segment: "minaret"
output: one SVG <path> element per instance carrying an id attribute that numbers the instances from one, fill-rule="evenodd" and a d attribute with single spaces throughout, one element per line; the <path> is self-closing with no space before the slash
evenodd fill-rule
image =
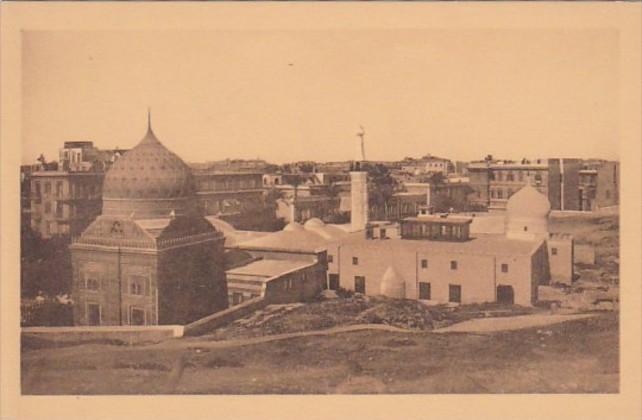
<path id="1" fill-rule="evenodd" d="M 364 138 L 365 132 L 362 126 L 360 131 L 357 135 L 356 148 L 356 155 L 352 170 L 350 173 L 351 183 L 351 231 L 358 231 L 365 230 L 368 220 L 368 201 L 367 178 L 367 172 L 363 171 L 361 167 L 365 159 L 365 153 Z"/>

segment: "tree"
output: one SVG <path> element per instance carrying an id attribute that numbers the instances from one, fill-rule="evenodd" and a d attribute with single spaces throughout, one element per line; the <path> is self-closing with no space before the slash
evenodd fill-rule
<path id="1" fill-rule="evenodd" d="M 21 245 L 21 296 L 26 297 L 34 297 L 41 291 L 50 296 L 71 293 L 71 256 L 69 248 L 70 236 L 57 235 L 49 239 L 43 239 L 28 228 L 22 232 Z"/>
<path id="2" fill-rule="evenodd" d="M 442 172 L 436 172 L 432 174 L 427 174 L 422 176 L 419 178 L 420 182 L 428 183 L 434 186 L 440 186 L 445 184 L 446 182 L 446 178 L 443 174 Z"/>
<path id="3" fill-rule="evenodd" d="M 368 175 L 368 185 L 369 203 L 370 207 L 381 208 L 385 208 L 386 204 L 390 201 L 394 193 L 398 188 L 398 182 L 391 174 L 388 168 L 382 164 L 372 164 L 366 162 L 362 164 L 362 169 L 366 171 Z"/>
<path id="4" fill-rule="evenodd" d="M 297 163 L 297 167 L 298 171 L 306 173 L 313 173 L 315 168 L 313 164 L 308 162 L 302 162 L 298 164 Z"/>

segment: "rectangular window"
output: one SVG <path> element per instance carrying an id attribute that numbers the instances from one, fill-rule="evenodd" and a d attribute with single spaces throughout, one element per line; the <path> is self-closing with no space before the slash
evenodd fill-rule
<path id="1" fill-rule="evenodd" d="M 430 300 L 431 298 L 431 287 L 430 283 L 426 282 L 419 282 L 419 299 L 422 300 Z"/>
<path id="2" fill-rule="evenodd" d="M 354 281 L 355 279 L 355 292 L 358 293 L 365 294 L 366 292 L 366 288 L 365 277 L 363 276 L 355 276 Z"/>
<path id="3" fill-rule="evenodd" d="M 509 181 L 514 181 L 514 177 L 512 173 L 508 173 L 507 176 L 506 180 Z"/>
<path id="4" fill-rule="evenodd" d="M 51 192 L 51 183 L 47 182 L 46 182 L 44 186 L 44 190 L 45 194 L 50 194 Z"/>
<path id="5" fill-rule="evenodd" d="M 44 208 L 45 214 L 47 214 L 51 213 L 51 202 L 45 202 L 45 204 Z"/>
<path id="6" fill-rule="evenodd" d="M 95 303 L 87 303 L 87 324 L 93 326 L 97 326 L 101 324 L 101 309 L 99 304 Z"/>
<path id="7" fill-rule="evenodd" d="M 61 197 L 63 192 L 63 185 L 62 181 L 57 181 L 56 184 L 56 197 Z"/>
<path id="8" fill-rule="evenodd" d="M 145 312 L 143 309 L 134 307 L 130 307 L 130 325 L 146 325 L 145 318 Z"/>
<path id="9" fill-rule="evenodd" d="M 241 304 L 243 300 L 243 296 L 242 293 L 236 292 L 234 292 L 232 296 L 232 304 L 235 305 Z"/>
<path id="10" fill-rule="evenodd" d="M 501 264 L 501 269 L 502 273 L 508 273 L 508 264 Z"/>
<path id="11" fill-rule="evenodd" d="M 499 199 L 503 199 L 503 192 L 500 188 L 500 190 L 497 190 L 497 198 Z"/>
<path id="12" fill-rule="evenodd" d="M 338 289 L 340 284 L 339 279 L 339 275 L 337 274 L 329 274 L 329 289 L 332 290 L 336 290 Z"/>
<path id="13" fill-rule="evenodd" d="M 59 201 L 57 202 L 56 203 L 56 217 L 61 218 L 63 217 L 63 203 Z"/>
<path id="14" fill-rule="evenodd" d="M 451 270 L 457 270 L 458 266 L 457 261 L 453 260 L 451 261 L 450 262 L 450 266 Z"/>
<path id="15" fill-rule="evenodd" d="M 421 268 L 426 269 L 428 266 L 428 260 L 426 259 L 422 259 L 421 262 Z"/>
<path id="16" fill-rule="evenodd" d="M 129 282 L 130 286 L 129 289 L 131 295 L 145 295 L 146 293 L 145 286 L 147 281 L 146 277 L 139 275 L 133 275 L 129 277 Z"/>
<path id="17" fill-rule="evenodd" d="M 380 238 L 386 238 L 386 230 L 385 228 L 381 228 L 380 231 Z"/>
<path id="18" fill-rule="evenodd" d="M 520 182 L 524 180 L 524 174 L 521 170 L 519 173 L 518 171 L 518 178 Z"/>
<path id="19" fill-rule="evenodd" d="M 327 258 L 327 262 L 329 263 L 333 263 L 333 255 L 328 255 Z"/>
<path id="20" fill-rule="evenodd" d="M 461 303 L 461 286 L 459 285 L 451 285 L 453 284 L 449 285 L 449 302 L 456 303 Z"/>
<path id="21" fill-rule="evenodd" d="M 93 277 L 88 277 L 86 280 L 86 288 L 89 290 L 99 290 L 100 288 L 100 283 L 98 279 L 97 278 L 92 276 Z"/>
<path id="22" fill-rule="evenodd" d="M 359 263 L 358 257 L 352 257 L 352 264 L 354 265 L 358 265 Z"/>
<path id="23" fill-rule="evenodd" d="M 552 247 L 554 248 L 551 248 L 551 254 L 553 255 L 557 255 L 558 253 L 558 249 L 556 247 Z"/>

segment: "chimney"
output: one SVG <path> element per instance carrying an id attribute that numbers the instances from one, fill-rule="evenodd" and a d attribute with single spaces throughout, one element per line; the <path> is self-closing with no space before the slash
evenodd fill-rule
<path id="1" fill-rule="evenodd" d="M 368 201 L 367 178 L 367 172 L 362 170 L 361 164 L 365 159 L 365 151 L 363 138 L 366 133 L 361 126 L 361 131 L 356 135 L 359 139 L 356 144 L 357 146 L 356 150 L 355 163 L 353 169 L 350 173 L 351 185 L 351 231 L 361 231 L 365 229 L 368 223 Z"/>

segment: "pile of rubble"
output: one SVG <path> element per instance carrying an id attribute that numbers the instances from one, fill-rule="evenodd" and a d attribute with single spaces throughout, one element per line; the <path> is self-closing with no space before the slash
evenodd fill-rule
<path id="1" fill-rule="evenodd" d="M 372 307 L 361 312 L 355 319 L 355 323 L 380 324 L 384 324 L 409 329 L 431 330 L 433 327 L 433 318 L 428 308 L 421 303 L 413 300 L 389 299 L 378 297 L 375 299 L 371 299 Z"/>

